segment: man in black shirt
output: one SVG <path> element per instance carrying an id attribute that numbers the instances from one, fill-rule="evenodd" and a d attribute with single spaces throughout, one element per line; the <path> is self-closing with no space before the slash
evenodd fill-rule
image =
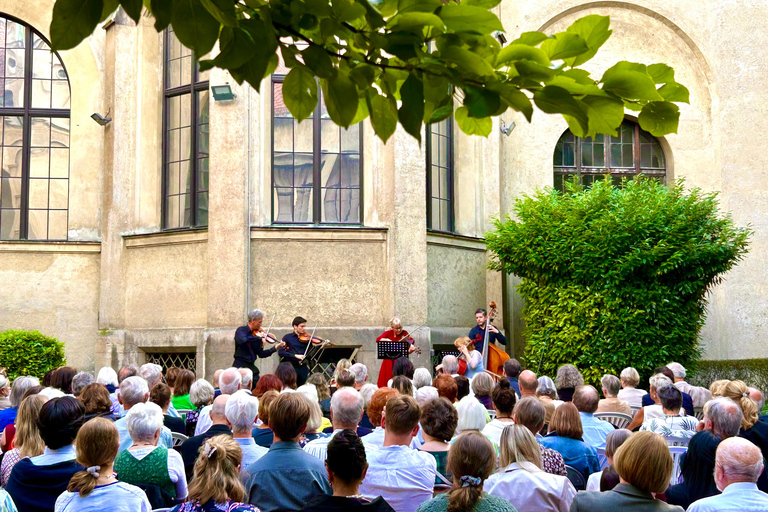
<path id="1" fill-rule="evenodd" d="M 308 344 L 308 342 L 301 341 L 300 337 L 305 336 L 308 340 L 309 334 L 305 332 L 306 324 L 307 320 L 297 315 L 292 324 L 294 332 L 286 335 L 283 338 L 284 347 L 279 349 L 278 353 L 281 362 L 289 362 L 294 368 L 297 375 L 297 385 L 300 386 L 304 384 L 309 376 L 309 369 L 307 365 L 303 363 Z"/>
<path id="2" fill-rule="evenodd" d="M 481 308 L 476 310 L 476 319 L 477 325 L 473 327 L 469 333 L 468 337 L 474 342 L 476 350 L 483 354 L 485 334 L 485 326 L 487 319 L 487 313 L 485 309 Z M 507 341 L 505 337 L 493 324 L 489 324 L 489 328 L 488 339 L 490 344 L 497 342 L 503 345 L 506 345 Z"/>
<path id="3" fill-rule="evenodd" d="M 286 345 L 282 342 L 278 342 L 273 348 L 268 349 L 264 349 L 266 335 L 261 330 L 264 315 L 260 310 L 256 309 L 249 313 L 248 318 L 248 324 L 237 329 L 235 335 L 235 343 L 236 343 L 233 366 L 237 368 L 247 367 L 253 371 L 253 381 L 252 386 L 255 387 L 259 379 L 259 371 L 255 364 L 257 357 L 264 358 L 271 356 L 278 349 Z"/>

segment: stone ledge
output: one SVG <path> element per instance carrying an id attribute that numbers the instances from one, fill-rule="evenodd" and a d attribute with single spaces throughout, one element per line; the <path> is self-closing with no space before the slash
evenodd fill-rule
<path id="1" fill-rule="evenodd" d="M 49 242 L 45 241 L 41 242 L 33 241 L 2 241 L 0 244 L 0 252 L 46 253 L 101 253 L 101 242 Z"/>
<path id="2" fill-rule="evenodd" d="M 277 226 L 273 227 L 251 227 L 251 239 L 266 242 L 305 241 L 360 242 L 384 243 L 387 239 L 387 228 L 379 228 L 303 227 L 288 227 Z"/>
<path id="3" fill-rule="evenodd" d="M 439 246 L 476 251 L 482 252 L 486 252 L 485 239 L 452 234 L 446 234 L 434 232 L 427 232 L 427 245 Z"/>
<path id="4" fill-rule="evenodd" d="M 184 244 L 207 243 L 208 239 L 208 230 L 201 230 L 153 233 L 149 234 L 123 235 L 125 246 L 128 249 L 147 247 L 164 246 Z"/>

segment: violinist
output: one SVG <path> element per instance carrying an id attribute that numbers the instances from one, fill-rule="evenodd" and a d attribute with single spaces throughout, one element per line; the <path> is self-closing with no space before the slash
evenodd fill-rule
<path id="1" fill-rule="evenodd" d="M 406 341 L 410 343 L 409 354 L 415 351 L 414 341 L 407 331 L 403 329 L 402 323 L 398 317 L 393 317 L 390 322 L 390 330 L 386 330 L 376 340 L 377 342 L 382 341 Z M 388 382 L 392 377 L 393 359 L 383 359 L 377 382 L 378 388 L 387 387 Z"/>
<path id="2" fill-rule="evenodd" d="M 264 316 L 263 312 L 257 309 L 253 309 L 248 315 L 248 324 L 238 328 L 235 333 L 235 343 L 236 343 L 233 366 L 237 368 L 250 368 L 253 372 L 253 379 L 252 386 L 255 387 L 259 379 L 259 371 L 255 364 L 257 358 L 265 358 L 271 356 L 278 349 L 285 344 L 277 341 L 272 335 L 268 335 L 262 328 Z M 277 343 L 273 348 L 264 349 L 265 343 Z"/>
<path id="3" fill-rule="evenodd" d="M 483 353 L 485 333 L 485 325 L 487 321 L 487 313 L 485 309 L 481 308 L 476 310 L 476 319 L 477 325 L 472 328 L 468 336 L 474 343 L 475 349 L 481 353 Z M 489 330 L 488 339 L 490 344 L 497 342 L 506 345 L 507 341 L 504 335 L 489 321 Z"/>
<path id="4" fill-rule="evenodd" d="M 306 331 L 306 324 L 307 320 L 302 317 L 298 316 L 292 320 L 293 333 L 288 334 L 283 337 L 284 347 L 280 349 L 278 353 L 281 362 L 288 362 L 293 366 L 297 374 L 297 386 L 303 385 L 306 381 L 309 375 L 309 369 L 308 365 L 302 363 L 305 358 L 310 335 Z"/>

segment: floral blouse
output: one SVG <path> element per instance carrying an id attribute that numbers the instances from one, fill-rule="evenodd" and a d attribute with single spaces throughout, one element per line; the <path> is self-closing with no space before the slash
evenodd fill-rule
<path id="1" fill-rule="evenodd" d="M 261 512 L 258 508 L 252 505 L 235 502 L 231 500 L 227 500 L 221 503 L 215 503 L 212 499 L 202 505 L 200 504 L 198 500 L 192 500 L 178 505 L 171 510 L 171 512 Z"/>

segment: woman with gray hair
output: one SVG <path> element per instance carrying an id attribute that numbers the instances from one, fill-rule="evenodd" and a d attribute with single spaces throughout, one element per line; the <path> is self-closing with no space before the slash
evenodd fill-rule
<path id="1" fill-rule="evenodd" d="M 11 391 L 10 381 L 8 377 L 4 374 L 0 374 L 0 411 L 11 407 L 9 396 Z"/>
<path id="2" fill-rule="evenodd" d="M 423 367 L 419 367 L 414 371 L 413 382 L 413 387 L 417 390 L 425 386 L 431 386 L 432 381 L 432 377 L 428 369 Z"/>
<path id="3" fill-rule="evenodd" d="M 628 367 L 623 369 L 619 376 L 620 378 L 622 389 L 618 392 L 617 397 L 621 400 L 626 401 L 630 406 L 636 409 L 642 407 L 642 399 L 644 395 L 648 394 L 645 390 L 637 389 L 640 381 L 640 376 L 636 369 L 632 367 Z"/>
<path id="4" fill-rule="evenodd" d="M 241 473 L 270 450 L 267 448 L 257 445 L 252 435 L 252 430 L 258 417 L 259 400 L 244 390 L 239 390 L 228 398 L 225 408 L 225 415 L 231 427 L 234 440 L 239 444 L 242 451 Z"/>
<path id="5" fill-rule="evenodd" d="M 131 447 L 119 453 L 114 463 L 114 469 L 117 473 L 119 480 L 133 485 L 152 484 L 158 486 L 177 500 L 183 500 L 187 495 L 187 483 L 183 459 L 177 451 L 157 445 L 163 426 L 163 416 L 161 408 L 152 402 L 134 404 L 128 412 L 126 418 L 127 428 L 133 442 Z"/>
<path id="6" fill-rule="evenodd" d="M 0 410 L 0 431 L 3 431 L 7 425 L 13 424 L 16 418 L 19 407 L 28 389 L 41 384 L 37 378 L 29 376 L 16 377 L 13 383 L 9 396 L 9 401 L 10 405 L 7 409 Z"/>
<path id="7" fill-rule="evenodd" d="M 198 379 L 192 385 L 189 392 L 189 400 L 194 405 L 195 409 L 187 413 L 185 420 L 187 436 L 191 437 L 195 435 L 196 427 L 201 414 L 206 406 L 212 404 L 215 396 L 215 391 L 212 385 L 206 379 Z"/>
<path id="8" fill-rule="evenodd" d="M 558 368 L 555 383 L 558 393 L 560 399 L 566 402 L 572 401 L 572 398 L 576 388 L 584 384 L 584 380 L 582 375 L 578 369 L 574 366 L 566 363 Z"/>

